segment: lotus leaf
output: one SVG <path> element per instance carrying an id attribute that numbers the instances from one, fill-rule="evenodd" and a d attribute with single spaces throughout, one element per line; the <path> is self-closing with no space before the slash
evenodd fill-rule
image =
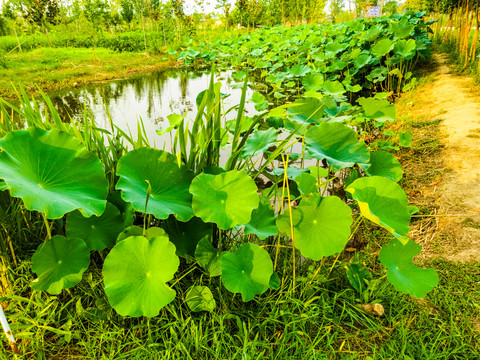
<path id="1" fill-rule="evenodd" d="M 206 311 L 212 311 L 215 309 L 216 305 L 213 295 L 211 291 L 208 287 L 204 286 L 191 286 L 187 292 L 186 296 L 185 301 L 187 305 L 193 312 Z"/>
<path id="2" fill-rule="evenodd" d="M 61 235 L 57 235 L 40 245 L 32 257 L 32 270 L 39 276 L 31 284 L 34 289 L 48 292 L 55 295 L 59 294 L 63 289 L 73 287 L 82 280 L 82 276 L 90 264 L 90 252 L 83 240 L 75 238 L 67 238 Z"/>
<path id="3" fill-rule="evenodd" d="M 119 234 L 116 241 L 117 243 L 126 239 L 132 236 L 144 236 L 149 240 L 153 237 L 158 236 L 162 236 L 166 235 L 166 233 L 164 229 L 157 227 L 151 227 L 147 229 L 146 228 L 145 235 L 143 234 L 144 232 L 142 227 L 138 226 L 131 226 L 126 228 L 121 232 Z"/>
<path id="4" fill-rule="evenodd" d="M 287 111 L 288 116 L 290 120 L 296 121 L 292 129 L 288 128 L 286 129 L 290 130 L 295 130 L 295 128 L 299 126 L 295 124 L 313 123 L 317 123 L 321 121 L 324 115 L 325 105 L 321 100 L 313 98 L 302 98 L 304 99 L 298 99 L 293 103 L 298 106 L 289 108 Z"/>
<path id="5" fill-rule="evenodd" d="M 398 134 L 399 144 L 400 146 L 405 147 L 410 147 L 412 140 L 413 140 L 412 135 L 410 132 L 401 132 Z"/>
<path id="6" fill-rule="evenodd" d="M 225 230 L 237 225 L 244 225 L 250 221 L 252 210 L 258 207 L 259 199 L 255 183 L 246 173 L 236 170 L 232 170 L 218 175 L 211 175 L 203 173 L 197 176 L 192 182 L 190 187 L 190 191 L 193 196 L 193 200 L 192 204 L 194 213 L 204 221 L 216 223 L 219 228 Z"/>
<path id="7" fill-rule="evenodd" d="M 361 98 L 356 101 L 361 105 L 364 112 L 363 116 L 369 119 L 373 119 L 379 122 L 394 121 L 396 117 L 396 110 L 395 105 L 389 103 L 388 100 L 379 99 L 371 98 Z"/>
<path id="8" fill-rule="evenodd" d="M 108 188 L 108 183 L 105 177 L 103 166 L 98 158 L 87 150 L 75 137 L 66 133 L 55 129 L 48 131 L 33 127 L 23 130 L 12 131 L 0 140 L 0 172 L 3 178 L 8 185 L 12 196 L 22 198 L 27 209 L 39 211 L 45 213 L 47 218 L 54 219 L 60 218 L 66 213 L 79 208 L 84 216 L 99 215 L 104 212 Z"/>
<path id="9" fill-rule="evenodd" d="M 317 192 L 317 178 L 311 175 L 312 174 L 303 173 L 295 177 L 295 181 L 298 185 L 298 187 L 299 191 L 303 194 L 309 194 Z"/>
<path id="10" fill-rule="evenodd" d="M 257 111 L 261 111 L 267 108 L 268 106 L 268 102 L 264 96 L 258 92 L 256 92 L 252 94 L 252 98 L 251 101 L 255 104 L 255 108 Z"/>
<path id="11" fill-rule="evenodd" d="M 103 250 L 114 245 L 119 234 L 124 224 L 124 220 L 116 207 L 110 203 L 108 203 L 104 212 L 101 216 L 93 216 L 89 218 L 85 218 L 78 210 L 73 212 L 68 215 L 66 225 L 66 233 L 69 238 L 80 238 L 84 240 L 90 250 Z"/>
<path id="12" fill-rule="evenodd" d="M 324 178 L 328 176 L 328 170 L 322 167 L 318 166 L 309 166 L 308 169 L 309 170 L 311 175 L 318 179 L 319 178 Z"/>
<path id="13" fill-rule="evenodd" d="M 281 281 L 276 272 L 273 272 L 273 273 L 270 279 L 269 284 L 269 288 L 273 290 L 274 290 L 278 289 L 281 283 Z"/>
<path id="14" fill-rule="evenodd" d="M 416 43 L 414 39 L 411 39 L 407 40 L 401 40 L 395 43 L 394 48 L 394 53 L 398 55 L 407 60 L 415 55 Z"/>
<path id="15" fill-rule="evenodd" d="M 353 61 L 356 67 L 360 69 L 361 68 L 369 64 L 372 58 L 371 55 L 366 54 L 362 54 L 353 60 L 355 61 Z"/>
<path id="16" fill-rule="evenodd" d="M 209 239 L 206 237 L 200 240 L 197 245 L 195 252 L 195 258 L 200 265 L 209 273 L 210 277 L 220 276 L 222 272 L 221 266 L 220 264 L 222 253 L 213 247 Z"/>
<path id="17" fill-rule="evenodd" d="M 173 277 L 179 266 L 179 259 L 175 253 L 175 247 L 166 236 L 160 236 L 154 237 L 149 240 L 142 236 L 131 236 L 115 245 L 110 252 L 105 260 L 102 272 L 104 277 L 105 289 L 108 299 L 113 308 L 122 316 L 143 316 L 152 317 L 158 315 L 160 309 L 175 299 L 176 292 L 165 284 L 174 278 Z"/>
<path id="18" fill-rule="evenodd" d="M 268 130 L 262 131 L 256 131 L 252 136 L 248 138 L 242 151 L 242 156 L 245 157 L 257 155 L 262 153 L 270 147 L 275 144 L 277 136 L 277 131 L 273 128 L 269 128 Z"/>
<path id="19" fill-rule="evenodd" d="M 366 163 L 369 159 L 369 153 L 364 143 L 357 140 L 355 131 L 347 126 L 340 123 L 322 123 L 308 130 L 305 136 L 305 140 L 308 152 L 315 158 L 319 160 L 327 159 L 328 163 L 335 169 L 340 169 L 353 166 L 356 163 Z"/>
<path id="20" fill-rule="evenodd" d="M 181 222 L 177 220 L 171 215 L 165 223 L 165 228 L 170 240 L 176 246 L 176 253 L 178 256 L 185 257 L 189 256 L 193 257 L 198 243 L 203 238 L 211 238 L 212 234 L 212 224 L 208 224 L 204 222 L 198 217 L 194 217 L 187 222 Z"/>
<path id="21" fill-rule="evenodd" d="M 398 39 L 402 39 L 408 36 L 414 31 L 415 27 L 414 25 L 406 23 L 398 23 L 394 25 L 393 26 L 394 37 Z"/>
<path id="22" fill-rule="evenodd" d="M 346 189 L 358 203 L 362 215 L 377 224 L 383 227 L 396 236 L 402 238 L 406 236 L 409 231 L 410 214 L 408 210 L 408 200 L 406 195 L 399 185 L 393 181 L 384 177 L 372 176 L 373 177 L 360 178 L 356 180 Z"/>
<path id="23" fill-rule="evenodd" d="M 253 299 L 255 295 L 264 293 L 269 288 L 271 276 L 274 274 L 272 261 L 267 251 L 255 244 L 247 243 L 240 246 L 235 253 L 225 253 L 222 257 L 221 261 L 222 273 L 222 282 L 226 289 L 233 293 L 241 293 L 243 302 L 247 302 Z"/>
<path id="24" fill-rule="evenodd" d="M 311 73 L 303 77 L 301 81 L 306 91 L 317 91 L 321 89 L 324 82 L 324 79 L 322 75 L 318 74 Z"/>
<path id="25" fill-rule="evenodd" d="M 322 86 L 322 90 L 326 93 L 331 95 L 336 98 L 340 97 L 344 95 L 346 91 L 343 85 L 338 81 L 325 81 L 323 85 Z"/>
<path id="26" fill-rule="evenodd" d="M 122 190 L 122 196 L 125 201 L 131 202 L 136 210 L 144 212 L 147 194 L 148 184 L 152 185 L 146 213 L 154 215 L 157 219 L 165 219 L 171 214 L 176 214 L 179 220 L 187 221 L 194 216 L 191 206 L 192 197 L 188 190 L 194 174 L 183 166 L 179 167 L 176 158 L 167 152 L 149 148 L 141 148 L 129 152 L 120 159 L 117 170 L 117 174 L 120 178 L 117 183 L 116 188 Z"/>
<path id="27" fill-rule="evenodd" d="M 295 76 L 302 77 L 309 73 L 312 69 L 309 66 L 305 65 L 301 65 L 297 64 L 290 68 L 289 71 L 290 74 Z"/>
<path id="28" fill-rule="evenodd" d="M 370 154 L 370 166 L 365 170 L 368 176 L 381 176 L 389 179 L 395 182 L 399 182 L 403 174 L 402 167 L 399 161 L 389 153 L 384 151 L 379 150 L 374 152 Z"/>
<path id="29" fill-rule="evenodd" d="M 386 55 L 393 49 L 394 45 L 393 41 L 387 38 L 385 38 L 376 42 L 374 46 L 372 47 L 371 52 L 375 57 L 380 58 Z"/>
<path id="30" fill-rule="evenodd" d="M 298 208 L 292 209 L 294 237 L 295 247 L 300 250 L 302 256 L 309 258 L 315 261 L 319 260 L 323 257 L 332 255 L 343 250 L 350 236 L 350 227 L 352 223 L 351 213 L 351 209 L 336 196 L 331 196 L 323 198 L 317 194 L 307 199 L 303 199 Z M 277 224 L 279 230 L 287 235 L 291 236 L 291 229 L 290 218 L 288 210 L 282 215 L 278 217 Z"/>
<path id="31" fill-rule="evenodd" d="M 392 239 L 388 244 L 383 246 L 379 254 L 379 258 L 382 264 L 387 267 L 387 278 L 393 285 L 399 291 L 410 294 L 418 298 L 422 298 L 435 287 L 439 284 L 439 276 L 434 269 L 424 269 L 416 267 L 413 263 L 413 257 L 421 252 L 421 246 L 410 239 L 404 244 L 397 239 Z"/>
<path id="32" fill-rule="evenodd" d="M 9 186 L 4 182 L 6 181 L 0 180 L 0 191 L 4 191 L 9 189 Z"/>
<path id="33" fill-rule="evenodd" d="M 261 240 L 265 239 L 269 236 L 274 236 L 278 234 L 278 229 L 276 225 L 276 218 L 274 214 L 274 211 L 270 204 L 265 202 L 261 202 L 258 208 L 253 210 L 250 222 L 245 225 L 245 234 L 253 234 L 257 235 Z"/>

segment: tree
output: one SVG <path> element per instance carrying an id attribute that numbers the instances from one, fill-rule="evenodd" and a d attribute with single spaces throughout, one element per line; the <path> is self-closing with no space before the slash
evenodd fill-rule
<path id="1" fill-rule="evenodd" d="M 332 22 L 335 23 L 336 19 L 343 9 L 344 5 L 344 0 L 330 0 L 330 14 Z"/>
<path id="2" fill-rule="evenodd" d="M 397 1 L 393 0 L 389 1 L 383 6 L 383 14 L 389 16 L 394 14 L 397 13 L 398 5 Z"/>
<path id="3" fill-rule="evenodd" d="M 28 0 L 23 3 L 24 7 L 23 6 L 22 16 L 29 22 L 38 26 L 43 29 L 45 33 L 50 46 L 52 45 L 49 36 L 47 27 L 47 23 L 55 25 L 58 20 L 59 10 L 58 3 L 54 0 Z"/>
<path id="4" fill-rule="evenodd" d="M 132 2 L 129 0 L 121 0 L 121 13 L 120 11 L 121 16 L 130 28 L 131 21 L 132 22 L 134 15 L 134 11 Z"/>

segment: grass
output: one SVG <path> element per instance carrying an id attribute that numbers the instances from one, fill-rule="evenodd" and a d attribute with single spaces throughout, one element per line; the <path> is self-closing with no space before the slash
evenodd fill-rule
<path id="1" fill-rule="evenodd" d="M 29 94 L 38 94 L 36 86 L 40 87 L 44 92 L 77 86 L 81 86 L 91 82 L 98 82 L 118 78 L 126 77 L 136 72 L 146 71 L 174 66 L 174 62 L 164 55 L 153 55 L 142 53 L 118 52 L 100 48 L 95 49 L 75 48 L 41 48 L 26 52 L 9 54 L 7 58 L 6 67 L 0 67 L 0 97 L 8 99 L 16 98 L 12 85 L 22 84 Z"/>

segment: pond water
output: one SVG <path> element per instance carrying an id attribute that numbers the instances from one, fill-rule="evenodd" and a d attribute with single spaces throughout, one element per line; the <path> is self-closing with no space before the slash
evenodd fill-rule
<path id="1" fill-rule="evenodd" d="M 79 89 L 73 89 L 48 94 L 62 119 L 83 122 L 85 108 L 90 118 L 94 117 L 97 127 L 110 130 L 110 116 L 114 124 L 127 133 L 137 137 L 137 120 L 142 119 L 150 144 L 161 149 L 170 138 L 168 134 L 160 138 L 155 131 L 169 126 L 167 116 L 171 114 L 183 114 L 187 112 L 186 119 L 194 119 L 196 114 L 196 98 L 199 93 L 208 88 L 210 79 L 210 72 L 202 72 L 170 70 L 138 75 L 127 79 L 90 85 Z M 221 92 L 230 96 L 223 100 L 224 110 L 240 103 L 241 95 L 241 90 L 232 78 L 232 71 L 226 71 L 215 75 L 215 80 L 222 83 Z M 247 115 L 251 115 L 255 112 L 253 104 L 247 103 L 246 108 Z M 226 120 L 230 120 L 235 118 L 237 112 L 230 112 Z M 249 89 L 247 93 L 247 100 L 251 98 L 253 91 Z M 45 108 L 45 104 L 38 98 L 40 109 Z"/>

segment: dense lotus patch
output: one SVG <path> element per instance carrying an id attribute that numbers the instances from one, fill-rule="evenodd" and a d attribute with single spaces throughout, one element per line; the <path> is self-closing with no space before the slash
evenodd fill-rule
<path id="1" fill-rule="evenodd" d="M 54 129 L 48 131 L 33 127 L 23 130 L 12 131 L 0 140 L 0 174 L 10 189 L 11 195 L 22 199 L 27 209 L 34 210 L 44 213 L 48 219 L 56 219 L 73 210 L 79 209 L 84 216 L 100 215 L 104 212 L 108 188 L 108 183 L 105 177 L 102 163 L 95 155 L 87 151 L 80 141 L 70 134 Z"/>

